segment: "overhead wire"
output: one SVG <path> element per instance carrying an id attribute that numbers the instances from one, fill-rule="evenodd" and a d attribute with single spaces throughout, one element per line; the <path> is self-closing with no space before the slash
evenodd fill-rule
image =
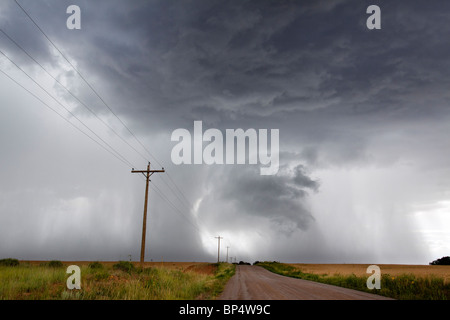
<path id="1" fill-rule="evenodd" d="M 129 164 L 108 149 L 107 148 L 78 127 L 66 117 L 53 108 L 47 103 L 42 99 L 12 77 L 0 68 L 0 72 L 3 74 L 13 82 L 19 86 L 40 102 L 44 105 L 49 109 L 71 125 L 80 132 L 86 136 L 101 147 L 123 163 L 128 166 Z M 193 227 L 200 232 L 199 226 L 195 224 L 165 195 L 163 191 L 154 184 L 150 184 L 150 188 L 164 201 L 169 204 L 171 208 L 189 223 Z M 6 57 L 3 52 L 0 49 L 0 53 Z"/>
<path id="2" fill-rule="evenodd" d="M 152 189 L 163 199 L 170 204 L 175 211 L 176 212 L 182 217 L 193 227 L 199 232 L 201 231 L 198 225 L 193 223 L 178 207 L 174 204 L 173 203 L 169 198 L 165 196 L 164 192 L 159 189 L 156 185 L 157 184 L 153 184 L 149 185 L 154 188 Z"/>
<path id="3" fill-rule="evenodd" d="M 53 108 L 47 103 L 38 96 L 32 92 L 23 85 L 17 81 L 8 74 L 3 70 L 0 67 L 0 72 L 3 74 L 13 82 L 19 86 L 44 105 L 59 116 L 60 117 L 66 121 L 76 129 L 101 147 L 120 161 L 124 163 L 126 165 L 128 165 L 125 161 L 112 152 L 103 145 L 98 142 L 98 141 L 94 139 L 84 131 L 82 130 L 78 127 L 72 122 L 63 115 Z"/>
<path id="4" fill-rule="evenodd" d="M 66 56 L 50 38 L 46 33 L 31 16 L 23 6 L 16 0 L 14 0 L 17 5 L 30 20 L 61 56 L 72 68 L 92 91 L 114 116 L 127 130 L 131 134 L 134 139 L 147 153 L 150 157 L 154 159 L 156 163 L 162 167 L 164 167 L 161 163 L 145 146 L 137 137 L 132 131 L 124 122 L 114 111 L 98 92 L 83 75 L 73 64 Z M 178 191 L 182 194 L 183 198 L 187 201 L 189 207 L 193 207 L 192 206 L 183 193 L 170 176 L 168 172 L 167 175 Z"/>
<path id="5" fill-rule="evenodd" d="M 99 99 L 109 110 L 134 138 L 160 166 L 162 166 L 158 159 L 151 154 L 149 150 L 145 147 L 131 130 L 114 111 L 91 84 L 87 80 L 79 70 L 73 64 L 47 35 L 44 31 L 24 8 L 20 4 L 17 0 L 14 1 L 30 20 L 44 36 L 50 43 L 58 52 L 61 56 L 72 68 L 80 77 L 93 92 Z"/>
<path id="6" fill-rule="evenodd" d="M 130 134 L 134 139 L 159 166 L 164 167 L 160 161 L 152 154 L 125 123 L 109 105 L 105 100 L 83 75 L 66 56 L 50 38 L 45 32 L 31 16 L 23 6 L 16 0 L 14 0 L 18 6 L 42 34 L 56 50 L 61 56 L 71 67 L 79 76 L 111 113 L 124 127 Z M 181 196 L 181 199 L 178 195 L 169 185 L 163 178 L 162 180 L 169 188 L 182 204 L 190 211 L 192 210 L 193 206 L 191 202 L 187 198 L 172 178 L 169 172 L 166 172 L 167 176 L 170 181 L 175 187 L 178 192 Z M 126 143 L 143 158 L 149 160 L 144 156 L 127 142 Z M 81 104 L 85 106 L 79 99 L 75 97 Z M 68 91 L 73 97 L 73 95 L 68 89 Z M 120 138 L 124 141 L 126 140 Z"/>
<path id="7" fill-rule="evenodd" d="M 12 42 L 16 46 L 23 52 L 43 70 L 48 75 L 63 88 L 75 99 L 101 122 L 119 138 L 137 153 L 145 160 L 147 159 L 133 146 L 120 135 L 117 132 L 114 128 L 113 128 L 105 121 L 100 117 L 88 106 L 82 101 L 69 89 L 54 76 L 40 63 L 25 49 L 7 33 L 0 27 L 0 32 Z"/>
<path id="8" fill-rule="evenodd" d="M 77 120 L 88 130 L 107 146 L 111 149 L 112 153 L 113 152 L 125 162 L 128 166 L 133 167 L 133 164 L 132 164 L 122 155 L 109 144 L 88 126 L 78 117 L 62 103 L 56 98 L 46 89 L 41 85 L 34 79 L 23 69 L 7 55 L 1 50 L 0 49 L 0 54 L 2 55 L 21 71 L 23 73 L 41 89 L 51 98 L 58 104 L 62 107 L 73 117 Z"/>
<path id="9" fill-rule="evenodd" d="M 177 207 L 164 193 L 161 189 L 156 186 L 156 184 L 150 183 L 149 182 L 149 186 L 155 193 L 157 195 L 171 207 L 174 211 L 174 212 L 178 214 L 190 224 L 196 231 L 201 232 L 200 228 L 197 223 L 192 221 L 184 214 L 182 210 Z M 141 176 L 144 180 L 145 182 L 145 177 Z"/>

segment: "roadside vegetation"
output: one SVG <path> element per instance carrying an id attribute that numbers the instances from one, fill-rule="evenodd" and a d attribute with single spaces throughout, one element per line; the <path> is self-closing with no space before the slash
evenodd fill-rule
<path id="1" fill-rule="evenodd" d="M 69 276 L 66 272 L 67 266 L 60 262 L 50 262 L 34 265 L 7 261 L 2 264 L 0 259 L 0 300 L 21 300 L 25 299 L 42 300 L 61 300 L 70 299 L 93 300 L 182 300 L 213 299 L 222 292 L 227 281 L 235 273 L 235 266 L 227 263 L 213 264 L 206 263 L 202 264 L 196 264 L 193 268 L 177 269 L 173 268 L 157 267 L 139 268 L 130 262 L 122 261 L 113 265 L 96 262 L 80 266 L 81 272 L 81 290 L 67 290 L 66 282 Z"/>
<path id="2" fill-rule="evenodd" d="M 319 282 L 348 288 L 367 292 L 377 294 L 396 299 L 407 300 L 450 300 L 450 284 L 445 282 L 443 278 L 434 276 L 420 277 L 410 274 L 406 274 L 394 276 L 387 274 L 381 274 L 381 289 L 373 289 L 371 290 L 367 288 L 367 277 L 353 275 L 342 275 L 318 274 L 304 273 L 299 269 L 289 265 L 277 262 L 256 262 L 255 264 L 261 266 L 270 271 L 282 275 L 307 280 Z"/>

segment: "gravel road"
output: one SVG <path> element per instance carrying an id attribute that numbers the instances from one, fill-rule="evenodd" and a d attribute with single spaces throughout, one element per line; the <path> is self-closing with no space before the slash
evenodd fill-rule
<path id="1" fill-rule="evenodd" d="M 306 280 L 292 278 L 274 274 L 259 266 L 239 265 L 236 268 L 236 273 L 228 282 L 223 292 L 218 299 L 221 300 L 385 300 L 389 298 L 378 295 L 325 284 L 315 282 Z"/>

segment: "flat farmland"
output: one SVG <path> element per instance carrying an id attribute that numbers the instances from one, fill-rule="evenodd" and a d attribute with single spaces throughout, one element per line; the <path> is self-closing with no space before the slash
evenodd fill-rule
<path id="1" fill-rule="evenodd" d="M 444 265 L 412 265 L 390 264 L 376 264 L 380 267 L 381 275 L 389 275 L 393 277 L 397 277 L 403 275 L 413 275 L 422 278 L 435 277 L 444 279 L 444 283 L 450 283 L 450 266 Z M 345 276 L 354 275 L 360 277 L 366 277 L 370 275 L 366 273 L 367 267 L 371 264 L 309 264 L 291 263 L 289 265 L 305 273 L 327 276 Z"/>
<path id="2" fill-rule="evenodd" d="M 368 281 L 374 284 L 375 279 L 372 273 L 367 273 L 367 267 L 372 264 L 319 264 L 281 263 L 275 262 L 259 262 L 258 265 L 278 274 L 299 279 L 308 280 L 368 292 L 379 294 L 390 298 L 408 300 L 450 300 L 450 266 L 428 265 L 414 265 L 380 264 L 376 265 L 380 268 L 380 277 L 377 277 L 379 288 L 371 289 L 369 287 Z"/>

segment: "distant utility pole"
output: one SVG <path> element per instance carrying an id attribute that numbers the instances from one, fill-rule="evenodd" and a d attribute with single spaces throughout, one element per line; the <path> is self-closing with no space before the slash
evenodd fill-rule
<path id="1" fill-rule="evenodd" d="M 143 222 L 142 235 L 141 248 L 140 263 L 142 267 L 144 263 L 145 249 L 146 230 L 147 218 L 148 194 L 148 190 L 149 186 L 150 176 L 154 174 L 154 173 L 158 173 L 165 172 L 164 168 L 161 169 L 163 170 L 150 170 L 150 162 L 148 162 L 147 170 L 136 170 L 132 169 L 131 173 L 142 173 L 146 179 L 145 201 L 144 208 Z"/>
<path id="2" fill-rule="evenodd" d="M 217 236 L 219 237 L 214 237 L 218 239 L 218 261 L 217 261 L 219 264 L 220 260 L 220 239 L 223 239 L 223 237 Z"/>
<path id="3" fill-rule="evenodd" d="M 227 249 L 226 261 L 228 264 L 228 249 L 231 247 L 228 246 L 226 247 Z"/>

